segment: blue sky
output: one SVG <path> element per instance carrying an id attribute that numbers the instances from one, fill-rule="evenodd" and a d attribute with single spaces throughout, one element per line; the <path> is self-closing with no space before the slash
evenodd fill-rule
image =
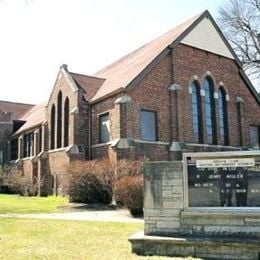
<path id="1" fill-rule="evenodd" d="M 91 74 L 131 51 L 139 47 L 191 17 L 208 9 L 215 18 L 217 17 L 218 9 L 226 0 L 108 0 L 0 0 L 0 32 L 1 36 L 0 47 L 0 100 L 6 100 L 31 103 L 39 103 L 49 98 L 60 64 L 66 63 L 70 71 L 86 74 Z"/>

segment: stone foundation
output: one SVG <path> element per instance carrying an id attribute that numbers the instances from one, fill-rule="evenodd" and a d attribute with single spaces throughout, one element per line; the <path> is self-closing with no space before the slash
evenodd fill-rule
<path id="1" fill-rule="evenodd" d="M 201 237 L 173 237 L 151 236 L 146 236 L 142 231 L 132 236 L 129 240 L 132 245 L 132 252 L 141 255 L 145 255 L 150 256 L 154 255 L 167 256 L 173 256 L 186 257 L 190 256 L 197 257 L 205 259 L 210 259 L 255 260 L 259 260 L 260 254 L 260 240 L 258 239 L 225 238 Z"/>

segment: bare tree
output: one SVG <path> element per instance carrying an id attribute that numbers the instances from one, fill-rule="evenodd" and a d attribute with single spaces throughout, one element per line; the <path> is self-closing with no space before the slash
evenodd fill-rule
<path id="1" fill-rule="evenodd" d="M 260 0 L 229 0 L 224 6 L 219 9 L 219 14 L 220 16 L 218 20 L 223 31 L 226 37 L 234 49 L 242 64 L 245 70 L 251 79 L 260 79 Z"/>

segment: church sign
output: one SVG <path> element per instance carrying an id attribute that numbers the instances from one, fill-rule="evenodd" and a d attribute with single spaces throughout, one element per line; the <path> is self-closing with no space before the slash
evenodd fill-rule
<path id="1" fill-rule="evenodd" d="M 241 156 L 228 157 L 224 157 L 222 152 L 221 158 L 217 152 L 215 157 L 205 158 L 205 153 L 202 158 L 197 154 L 193 157 L 186 157 L 187 169 L 187 173 L 186 180 L 188 189 L 187 202 L 187 207 L 260 207 L 260 157 L 252 155 Z"/>

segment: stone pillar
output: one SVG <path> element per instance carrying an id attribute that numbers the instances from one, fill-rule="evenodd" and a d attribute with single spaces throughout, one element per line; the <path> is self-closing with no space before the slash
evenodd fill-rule
<path id="1" fill-rule="evenodd" d="M 181 130 L 180 132 L 180 129 L 183 129 L 182 122 L 182 112 L 181 114 L 182 108 L 182 93 L 183 87 L 177 84 L 173 84 L 167 89 L 169 89 L 171 98 L 170 102 L 171 102 L 171 119 L 172 125 L 171 124 L 172 137 L 172 142 L 175 141 L 179 141 L 183 140 L 184 137 Z"/>
<path id="2" fill-rule="evenodd" d="M 115 102 L 115 106 L 119 106 L 119 118 L 120 138 L 127 138 L 127 133 L 128 113 L 129 107 L 132 101 L 131 97 L 125 95 L 123 96 L 118 98 Z"/>
<path id="3" fill-rule="evenodd" d="M 116 138 L 111 147 L 115 153 L 117 161 L 118 160 L 120 159 L 120 154 L 126 156 L 130 159 L 131 155 L 131 151 L 130 148 L 134 145 L 133 140 L 128 138 L 129 136 L 129 128 L 130 130 L 132 125 L 132 121 L 130 118 L 132 112 L 131 110 L 132 104 L 132 100 L 130 96 L 124 95 L 115 100 L 115 113 L 117 113 L 116 117 L 115 115 L 116 120 L 114 128 L 114 130 L 116 126 L 118 130 L 118 133 L 116 130 Z M 119 153 L 117 152 L 120 151 Z"/>
<path id="4" fill-rule="evenodd" d="M 182 160 L 182 152 L 186 150 L 186 146 L 184 142 L 183 143 L 184 138 L 183 131 L 184 128 L 183 123 L 183 114 L 182 116 L 183 99 L 182 94 L 183 94 L 182 90 L 183 90 L 182 86 L 175 84 L 173 84 L 168 88 L 170 92 L 171 112 L 171 143 L 169 148 L 170 154 L 169 159 L 172 160 Z"/>
<path id="5" fill-rule="evenodd" d="M 144 208 L 145 230 L 145 235 L 168 235 L 180 233 L 181 222 L 180 215 L 181 210 L 184 208 L 184 199 L 182 167 L 182 162 L 149 162 L 144 164 Z"/>

